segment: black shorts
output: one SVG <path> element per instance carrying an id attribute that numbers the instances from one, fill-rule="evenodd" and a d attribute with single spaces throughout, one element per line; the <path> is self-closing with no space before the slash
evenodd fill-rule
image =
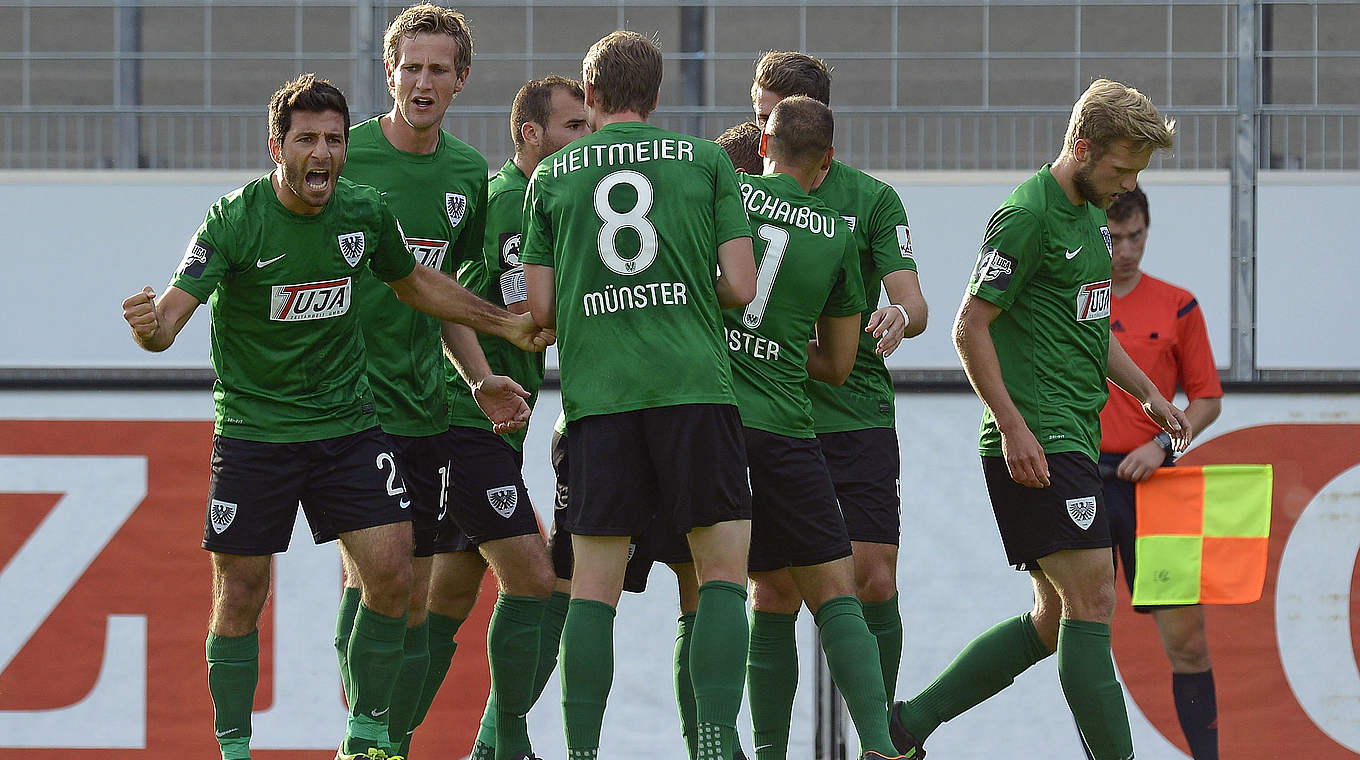
<path id="1" fill-rule="evenodd" d="M 1109 527 L 1114 550 L 1114 559 L 1116 568 L 1122 567 L 1128 590 L 1132 593 L 1135 575 L 1136 513 L 1136 483 L 1120 479 L 1115 476 L 1117 468 L 1124 458 L 1124 454 L 1101 453 L 1098 466 L 1102 477 L 1106 503 L 1109 515 Z M 1135 605 L 1135 611 L 1147 613 L 1159 609 L 1191 605 Z M 1173 466 L 1174 460 L 1169 454 L 1162 466 L 1166 467 Z"/>
<path id="2" fill-rule="evenodd" d="M 452 454 L 448 483 L 447 509 L 439 521 L 434 542 L 435 552 L 442 553 L 458 551 L 469 542 L 474 546 L 487 541 L 539 533 L 537 517 L 528 495 L 521 472 L 523 456 L 502 437 L 489 431 L 474 428 L 455 426 L 448 431 L 449 450 Z"/>
<path id="3" fill-rule="evenodd" d="M 733 405 L 693 405 L 660 407 L 613 414 L 589 416 L 568 423 L 572 452 L 569 464 L 569 490 L 564 529 L 577 535 L 637 536 L 647 529 L 654 515 L 661 515 L 679 532 L 751 517 L 751 501 L 739 414 Z"/>
<path id="4" fill-rule="evenodd" d="M 818 440 L 793 438 L 745 427 L 744 433 L 753 497 L 749 569 L 755 572 L 816 565 L 851 556 L 851 544 Z"/>
<path id="5" fill-rule="evenodd" d="M 573 572 L 574 557 L 570 534 L 560 527 L 560 523 L 565 514 L 568 502 L 568 452 L 567 437 L 555 431 L 551 443 L 551 461 L 556 481 L 554 504 L 554 520 L 548 540 L 548 546 L 556 576 L 563 580 L 570 580 Z M 646 551 L 638 551 L 643 538 L 636 536 L 630 544 L 628 563 L 625 570 L 624 590 L 635 593 L 644 592 L 653 559 Z"/>
<path id="6" fill-rule="evenodd" d="M 287 550 L 300 502 L 317 544 L 332 540 L 340 533 L 412 520 L 411 500 L 389 438 L 377 427 L 357 433 L 318 441 L 290 443 L 256 442 L 214 435 L 208 503 L 202 546 L 213 552 L 243 555 L 267 555 Z"/>
<path id="7" fill-rule="evenodd" d="M 901 461 L 896 431 L 891 428 L 870 428 L 862 430 L 828 433 L 818 435 L 850 540 L 899 545 L 901 518 L 900 479 Z"/>
<path id="8" fill-rule="evenodd" d="M 1022 486 L 1011 479 L 1003 457 L 982 457 L 982 465 L 991 502 L 1009 564 L 1022 571 L 1039 570 L 1038 560 L 1057 551 L 1074 549 L 1107 548 L 1111 546 L 1108 516 L 1096 462 L 1081 452 L 1063 452 L 1046 455 L 1051 485 L 1039 489 Z"/>

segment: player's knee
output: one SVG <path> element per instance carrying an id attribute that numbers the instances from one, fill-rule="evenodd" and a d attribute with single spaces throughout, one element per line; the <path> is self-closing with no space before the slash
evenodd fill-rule
<path id="1" fill-rule="evenodd" d="M 410 601 L 412 581 L 412 570 L 408 556 L 367 569 L 362 579 L 364 592 L 363 597 L 364 604 L 375 612 L 394 617 L 399 616 L 406 612 Z"/>
<path id="2" fill-rule="evenodd" d="M 859 565 L 857 560 L 856 593 L 862 601 L 870 603 L 889 601 L 897 592 L 895 567 L 890 564 L 879 562 L 866 563 L 863 571 L 858 570 Z"/>
<path id="3" fill-rule="evenodd" d="M 1108 623 L 1112 620 L 1115 603 L 1114 583 L 1092 582 L 1079 585 L 1075 588 L 1069 589 L 1063 599 L 1063 613 L 1065 617 L 1080 620 Z"/>
<path id="4" fill-rule="evenodd" d="M 753 577 L 751 585 L 751 599 L 753 608 L 761 612 L 785 614 L 796 614 L 800 611 L 803 600 L 796 587 L 789 578 L 786 583 L 782 579 L 758 578 Z"/>

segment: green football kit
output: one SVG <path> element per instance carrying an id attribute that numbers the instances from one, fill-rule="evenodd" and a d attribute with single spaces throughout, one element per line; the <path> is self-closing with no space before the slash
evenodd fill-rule
<path id="1" fill-rule="evenodd" d="M 861 327 L 867 326 L 870 315 L 876 308 L 883 278 L 893 272 L 917 270 L 912 250 L 907 216 L 900 198 L 892 187 L 863 172 L 834 160 L 822 183 L 811 194 L 840 213 L 850 227 L 860 256 L 860 269 L 867 301 Z M 895 427 L 894 389 L 890 373 L 876 350 L 877 338 L 861 329 L 854 368 L 843 386 L 833 386 L 816 381 L 809 381 L 808 394 L 812 401 L 818 434 Z"/>
<path id="2" fill-rule="evenodd" d="M 383 134 L 378 117 L 352 127 L 343 178 L 377 188 L 402 225 L 408 249 L 421 264 L 452 275 L 462 261 L 480 257 L 486 193 L 486 161 L 477 151 L 446 132 L 441 132 L 438 147 L 430 154 L 407 153 L 394 147 Z M 387 433 L 411 437 L 431 436 L 447 430 L 448 421 L 439 320 L 401 303 L 393 291 L 371 276 L 359 276 L 356 281 L 369 368 L 381 425 Z"/>
<path id="3" fill-rule="evenodd" d="M 642 122 L 612 123 L 541 161 L 527 190 L 522 261 L 554 268 L 563 405 L 568 422 L 587 416 L 683 404 L 731 404 L 735 402 L 721 328 L 722 321 L 713 284 L 718 244 L 750 234 L 730 159 L 716 144 L 660 129 Z M 580 199 L 591 199 L 594 213 L 578 213 Z M 642 336 L 665 336 L 663 342 Z"/>
<path id="4" fill-rule="evenodd" d="M 373 392 L 365 375 L 365 353 L 353 283 L 366 267 L 380 280 L 389 281 L 409 276 L 416 263 L 404 245 L 399 225 L 377 191 L 340 179 L 329 203 L 316 215 L 293 214 L 278 201 L 269 177 L 263 177 L 221 198 L 211 207 L 170 284 L 209 304 L 211 312 L 211 358 L 218 378 L 214 384 L 215 432 L 225 437 L 264 442 L 296 442 L 333 438 L 377 426 Z"/>
<path id="5" fill-rule="evenodd" d="M 1090 202 L 1075 207 L 1046 167 L 1017 188 L 990 219 L 968 292 L 1003 309 L 990 328 L 1007 391 L 1046 453 L 1083 452 L 1094 461 L 1099 457 L 1099 413 L 1109 395 L 1106 382 L 1111 298 L 1111 244 L 1105 212 Z M 1002 457 L 1001 436 L 990 409 L 983 410 L 979 449 L 983 456 Z"/>
<path id="6" fill-rule="evenodd" d="M 808 194 L 789 175 L 775 174 L 758 177 L 742 176 L 740 183 L 743 200 L 750 219 L 758 271 L 756 297 L 746 307 L 722 312 L 738 403 L 744 426 L 795 438 L 815 438 L 811 406 L 805 389 L 808 340 L 820 315 L 839 317 L 863 312 L 866 308 L 857 249 L 847 223 L 828 206 Z"/>

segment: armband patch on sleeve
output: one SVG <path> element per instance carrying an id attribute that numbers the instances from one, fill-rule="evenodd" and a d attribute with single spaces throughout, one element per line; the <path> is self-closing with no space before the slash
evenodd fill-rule
<path id="1" fill-rule="evenodd" d="M 194 238 L 190 242 L 176 271 L 176 275 L 183 275 L 195 279 L 201 278 L 208 262 L 215 252 L 211 245 L 204 241 Z"/>
<path id="2" fill-rule="evenodd" d="M 973 276 L 973 281 L 982 284 L 987 284 L 992 288 L 998 291 L 1005 291 L 1008 287 L 1016 268 L 1017 261 L 1011 258 L 994 248 L 988 248 L 979 257 Z"/>

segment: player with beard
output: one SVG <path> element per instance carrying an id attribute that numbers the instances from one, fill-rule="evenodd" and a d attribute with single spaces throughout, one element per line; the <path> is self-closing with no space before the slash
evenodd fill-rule
<path id="1" fill-rule="evenodd" d="M 137 343 L 149 352 L 168 349 L 201 302 L 210 302 L 216 421 L 203 547 L 212 553 L 213 603 L 207 643 L 208 683 L 215 709 L 215 731 L 224 760 L 249 758 L 250 721 L 259 663 L 258 620 L 269 592 L 272 554 L 286 550 L 299 502 L 319 543 L 333 529 L 351 557 L 363 590 L 347 655 L 352 669 L 349 716 L 338 758 L 385 757 L 390 747 L 388 721 L 394 684 L 401 665 L 412 573 L 410 499 L 387 437 L 380 429 L 353 292 L 356 271 L 366 267 L 389 285 L 404 303 L 437 317 L 500 335 L 531 351 L 552 342 L 528 320 L 487 303 L 439 272 L 413 260 L 397 221 L 377 191 L 340 178 L 348 144 L 349 112 L 342 92 L 308 73 L 284 85 L 270 100 L 268 145 L 277 170 L 216 201 L 196 233 L 167 291 L 157 299 L 149 287 L 123 301 L 124 316 Z"/>
<path id="2" fill-rule="evenodd" d="M 1182 449 L 1191 437 L 1191 423 L 1133 362 L 1110 332 L 1111 244 L 1105 211 L 1119 194 L 1133 190 L 1155 150 L 1172 148 L 1174 128 L 1143 94 L 1118 82 L 1097 79 L 1075 104 L 1060 155 L 1014 191 L 989 222 L 978 261 L 955 323 L 955 342 L 962 364 L 984 406 L 979 446 L 986 483 L 1009 564 L 1031 574 L 1035 602 L 1032 611 L 999 623 L 973 640 L 932 684 L 911 700 L 894 705 L 892 726 L 898 750 L 923 753 L 922 743 L 938 726 L 1007 687 L 1019 673 L 1056 651 L 1059 680 L 1087 747 L 1096 760 L 1128 760 L 1134 754 L 1123 695 L 1111 659 L 1109 626 L 1114 606 L 1114 573 L 1108 517 L 1097 466 L 1100 442 L 1099 413 L 1108 395 L 1107 378 L 1136 398 L 1148 416 Z"/>

